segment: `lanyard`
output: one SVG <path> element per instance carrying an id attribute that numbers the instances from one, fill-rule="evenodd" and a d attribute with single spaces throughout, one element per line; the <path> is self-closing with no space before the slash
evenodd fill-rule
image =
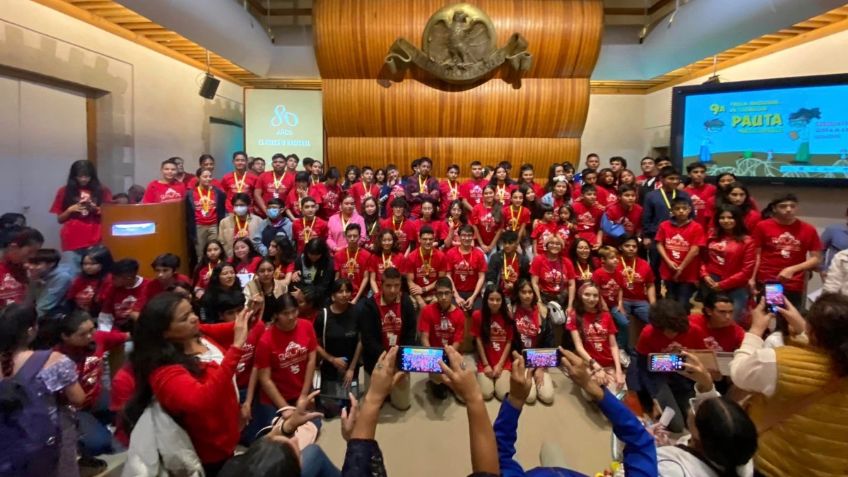
<path id="1" fill-rule="evenodd" d="M 391 252 L 390 252 L 387 257 L 385 253 L 382 254 L 382 258 L 383 266 L 384 270 L 395 267 L 392 261 L 392 256 Z"/>
<path id="2" fill-rule="evenodd" d="M 634 257 L 632 266 L 628 267 L 623 256 L 620 258 L 623 268 L 624 274 L 628 283 L 633 284 L 635 280 L 635 274 L 636 258 Z"/>
<path id="3" fill-rule="evenodd" d="M 669 210 L 670 212 L 671 208 L 670 202 L 666 194 L 664 189 L 661 188 L 660 191 L 668 210 Z M 673 201 L 676 197 L 676 190 L 672 190 L 672 199 Z"/>
<path id="4" fill-rule="evenodd" d="M 424 177 L 422 181 L 422 177 L 419 173 L 418 179 L 419 187 L 419 192 L 423 194 L 427 192 L 427 188 L 426 187 L 428 178 Z"/>
<path id="5" fill-rule="evenodd" d="M 449 197 L 451 200 L 455 200 L 458 196 L 458 183 L 453 183 L 450 181 L 448 181 L 448 184 L 450 192 Z"/>
<path id="6" fill-rule="evenodd" d="M 204 195 L 201 187 L 198 187 L 197 190 L 200 197 L 201 207 L 203 212 L 209 212 L 212 201 L 211 199 L 212 197 L 212 190 L 211 186 L 208 190 L 208 194 Z"/>
<path id="7" fill-rule="evenodd" d="M 242 176 L 241 180 L 238 179 L 238 173 L 234 171 L 233 176 L 237 192 L 242 192 L 243 188 L 244 188 L 247 175 L 247 172 L 243 173 Z"/>
<path id="8" fill-rule="evenodd" d="M 358 254 L 360 249 L 358 247 L 355 253 L 352 260 L 349 252 L 349 248 L 345 248 L 347 261 L 346 262 L 348 274 L 349 277 L 353 277 L 355 275 L 355 271 L 357 263 Z"/>
<path id="9" fill-rule="evenodd" d="M 285 171 L 283 174 L 278 180 L 276 173 L 277 172 L 272 172 L 273 176 L 273 181 L 275 190 L 279 190 L 281 186 L 283 178 L 286 176 Z"/>
<path id="10" fill-rule="evenodd" d="M 430 265 L 432 258 L 432 250 L 430 253 L 427 261 L 425 263 L 423 251 L 419 246 L 419 253 L 422 263 L 422 267 L 425 274 L 429 274 L 430 269 Z"/>
<path id="11" fill-rule="evenodd" d="M 247 235 L 247 228 L 248 222 L 245 218 L 244 225 L 240 224 L 239 216 L 234 216 L 236 229 L 235 237 L 242 237 Z"/>
<path id="12" fill-rule="evenodd" d="M 344 217 L 342 213 L 341 214 L 340 212 L 339 217 L 341 224 L 341 228 L 343 232 L 347 229 L 347 225 L 349 224 L 352 219 L 352 216 L 346 221 L 345 222 Z"/>
<path id="13" fill-rule="evenodd" d="M 317 218 L 313 216 L 311 224 L 307 227 L 306 222 L 306 218 L 304 217 L 303 216 L 302 221 L 304 229 L 303 233 L 304 237 L 304 242 L 308 242 L 310 239 L 312 235 L 313 231 L 313 227 Z"/>
<path id="14" fill-rule="evenodd" d="M 510 210 L 512 217 L 510 221 L 512 231 L 518 231 L 518 225 L 519 220 L 522 210 L 522 206 L 518 206 L 517 212 L 513 209 L 510 204 Z"/>
<path id="15" fill-rule="evenodd" d="M 392 225 L 395 231 L 400 231 L 402 228 L 405 220 L 406 219 L 402 218 L 401 219 L 399 227 L 396 222 L 394 217 L 392 217 Z"/>
<path id="16" fill-rule="evenodd" d="M 579 262 L 575 262 L 581 277 L 582 280 L 591 279 L 592 274 L 591 267 L 587 262 L 587 267 L 585 270 L 581 267 Z"/>
<path id="17" fill-rule="evenodd" d="M 504 281 L 508 282 L 510 278 L 512 269 L 512 265 L 514 265 L 517 258 L 517 252 L 513 256 L 512 260 L 508 263 L 505 253 L 504 255 L 504 264 L 503 271 Z"/>

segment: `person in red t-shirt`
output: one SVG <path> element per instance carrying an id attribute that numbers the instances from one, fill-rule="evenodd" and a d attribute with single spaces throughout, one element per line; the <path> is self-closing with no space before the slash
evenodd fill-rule
<path id="1" fill-rule="evenodd" d="M 518 339 L 514 342 L 521 346 L 514 351 L 520 351 L 530 348 L 549 348 L 554 347 L 554 338 L 550 321 L 541 312 L 530 280 L 523 278 L 516 284 L 516 293 L 517 301 L 512 308 L 513 316 Z M 532 373 L 534 385 L 530 389 L 526 402 L 531 405 L 537 399 L 546 404 L 552 404 L 554 399 L 554 389 L 551 377 L 545 368 L 536 368 Z"/>
<path id="2" fill-rule="evenodd" d="M 91 316 L 96 317 L 99 313 L 106 295 L 111 287 L 111 276 L 109 272 L 113 261 L 111 253 L 105 246 L 98 245 L 88 249 L 82 260 L 82 272 L 73 280 L 65 298 L 77 309 L 88 312 Z"/>
<path id="3" fill-rule="evenodd" d="M 692 205 L 695 215 L 695 220 L 707 232 L 711 226 L 711 212 L 709 209 L 710 202 L 714 197 L 716 193 L 716 187 L 712 184 L 705 182 L 706 176 L 706 166 L 701 162 L 695 162 L 688 165 L 686 168 L 690 182 L 683 190 L 689 194 Z"/>
<path id="4" fill-rule="evenodd" d="M 272 158 L 272 170 L 262 172 L 258 177 L 255 184 L 254 194 L 255 212 L 261 217 L 266 217 L 266 203 L 272 199 L 277 199 L 283 202 L 287 197 L 289 192 L 294 186 L 295 173 L 287 170 L 287 161 L 284 155 L 280 153 L 276 153 Z"/>
<path id="5" fill-rule="evenodd" d="M 755 202 L 751 196 L 746 186 L 740 182 L 732 182 L 727 187 L 723 195 L 722 203 L 736 206 L 741 210 L 743 217 L 743 221 L 749 234 L 753 234 L 756 229 L 758 224 L 763 220 Z M 715 203 L 715 197 L 712 202 Z"/>
<path id="6" fill-rule="evenodd" d="M 293 186 L 289 191 L 285 198 L 284 204 L 286 214 L 292 222 L 296 222 L 303 214 L 301 209 L 302 201 L 309 197 L 311 191 L 310 184 L 310 174 L 304 171 L 298 171 L 295 176 L 295 181 Z M 318 204 L 320 201 L 320 197 L 311 197 Z"/>
<path id="7" fill-rule="evenodd" d="M 396 234 L 398 243 L 398 248 L 403 255 L 407 255 L 412 250 L 416 235 L 417 228 L 413 220 L 408 219 L 407 201 L 404 198 L 400 197 L 392 200 L 391 205 L 391 216 L 383 220 L 380 224 L 382 228 L 391 230 Z"/>
<path id="8" fill-rule="evenodd" d="M 574 214 L 571 206 L 567 204 L 562 204 L 556 212 L 558 219 L 555 231 L 558 236 L 563 239 L 563 250 L 565 251 L 570 250 L 576 235 L 576 225 L 574 221 Z"/>
<path id="9" fill-rule="evenodd" d="M 440 200 L 438 217 L 443 220 L 447 218 L 449 207 L 452 202 L 457 200 L 461 200 L 460 185 L 457 179 L 459 178 L 460 169 L 458 165 L 454 164 L 449 166 L 446 172 L 446 179 L 440 182 Z"/>
<path id="10" fill-rule="evenodd" d="M 637 191 L 635 187 L 630 185 L 623 185 L 619 187 L 619 201 L 607 207 L 604 213 L 610 223 L 620 225 L 623 229 L 624 234 L 637 236 L 641 234 L 643 209 L 637 202 Z M 609 245 L 614 243 L 618 237 L 609 236 L 605 234 L 604 239 L 604 243 Z"/>
<path id="11" fill-rule="evenodd" d="M 603 232 L 600 226 L 604 208 L 598 203 L 597 187 L 586 183 L 581 190 L 581 195 L 579 199 L 574 201 L 573 208 L 575 217 L 577 236 L 586 240 L 592 245 L 592 250 L 597 250 L 601 245 L 603 241 Z"/>
<path id="12" fill-rule="evenodd" d="M 379 201 L 380 187 L 374 183 L 374 172 L 372 168 L 368 166 L 362 168 L 361 181 L 354 183 L 347 192 L 354 197 L 356 207 L 360 214 L 363 214 L 363 203 L 366 198 L 373 198 Z"/>
<path id="13" fill-rule="evenodd" d="M 447 263 L 448 275 L 454 285 L 455 295 L 454 295 L 457 306 L 466 311 L 481 307 L 478 299 L 484 283 L 487 264 L 485 256 L 478 248 L 474 247 L 474 228 L 469 225 L 465 225 L 460 228 L 459 234 L 460 238 L 460 245 L 447 251 L 445 255 Z"/>
<path id="14" fill-rule="evenodd" d="M 670 299 L 660 299 L 650 308 L 650 323 L 642 330 L 636 345 L 636 358 L 638 379 L 634 379 L 631 388 L 637 391 L 644 391 L 659 404 L 660 410 L 670 406 L 675 412 L 674 418 L 667 427 L 670 432 L 683 432 L 689 407 L 689 399 L 694 396 L 693 382 L 677 373 L 658 373 L 649 371 L 649 355 L 655 353 L 675 353 L 683 350 L 704 349 L 705 332 L 698 326 L 690 323 L 686 309 L 680 302 Z M 654 402 L 643 403 L 646 409 L 654 409 Z"/>
<path id="15" fill-rule="evenodd" d="M 772 201 L 773 213 L 772 218 L 762 221 L 754 231 L 753 238 L 758 251 L 759 259 L 758 265 L 755 269 L 756 284 L 763 284 L 769 281 L 780 281 L 784 287 L 784 295 L 797 309 L 803 309 L 804 299 L 805 272 L 816 269 L 820 265 L 822 245 L 816 229 L 811 225 L 797 218 L 798 198 L 792 194 L 787 194 Z"/>
<path id="16" fill-rule="evenodd" d="M 279 299 L 269 303 L 273 318 L 266 331 L 260 339 L 255 352 L 254 366 L 257 370 L 257 377 L 261 388 L 260 403 L 254 411 L 254 419 L 270 422 L 277 409 L 295 404 L 299 399 L 307 397 L 311 388 L 317 357 L 317 338 L 312 324 L 305 320 L 298 319 L 298 308 L 293 298 L 285 293 Z"/>
<path id="17" fill-rule="evenodd" d="M 535 172 L 532 164 L 526 163 L 521 166 L 519 173 L 517 185 L 520 189 L 522 185 L 526 185 L 532 189 L 536 198 L 541 198 L 545 193 L 544 187 L 535 182 Z"/>
<path id="18" fill-rule="evenodd" d="M 483 198 L 483 190 L 488 182 L 484 176 L 484 169 L 482 164 L 478 161 L 473 161 L 470 165 L 471 173 L 471 177 L 460 186 L 460 195 L 462 199 L 463 206 L 467 212 L 471 212 L 475 206 L 481 203 Z"/>
<path id="19" fill-rule="evenodd" d="M 620 247 L 621 255 L 618 269 L 623 279 L 622 301 L 623 309 L 630 322 L 628 343 L 634 346 L 642 329 L 649 321 L 649 308 L 656 300 L 656 294 L 653 271 L 647 261 L 637 256 L 639 248 L 639 241 L 635 236 L 627 235 L 622 238 Z M 633 321 L 630 317 L 638 318 Z"/>
<path id="20" fill-rule="evenodd" d="M 72 164 L 69 173 L 67 184 L 57 191 L 50 212 L 57 215 L 58 222 L 63 225 L 60 231 L 61 248 L 63 252 L 83 250 L 101 242 L 101 205 L 112 201 L 111 191 L 105 186 L 100 183 L 95 166 L 88 160 L 79 160 Z M 81 257 L 77 254 L 75 266 Z"/>
<path id="21" fill-rule="evenodd" d="M 182 200 L 186 194 L 186 187 L 184 183 L 176 180 L 177 167 L 173 159 L 167 159 L 161 163 L 161 170 L 162 178 L 157 180 L 151 181 L 146 188 L 141 202 L 147 204 L 156 203 L 173 202 Z"/>
<path id="22" fill-rule="evenodd" d="M 531 221 L 531 217 L 530 210 L 523 206 L 524 198 L 524 194 L 521 190 L 516 188 L 511 192 L 509 205 L 503 210 L 504 214 L 504 222 L 506 230 L 511 230 L 517 233 L 519 237 L 519 243 L 523 243 L 529 225 Z"/>
<path id="23" fill-rule="evenodd" d="M 718 292 L 728 294 L 734 301 L 734 316 L 737 322 L 741 322 L 748 315 L 749 283 L 753 276 L 756 258 L 756 248 L 753 240 L 745 229 L 742 214 L 738 207 L 723 203 L 716 212 L 715 225 L 701 253 L 701 264 L 700 274 L 702 282 L 701 289 L 702 296 Z"/>
<path id="24" fill-rule="evenodd" d="M 593 283 L 589 282 L 581 286 L 577 293 L 574 310 L 568 314 L 566 329 L 570 332 L 577 354 L 589 362 L 592 369 L 592 379 L 600 385 L 608 387 L 612 393 L 616 394 L 623 389 L 625 378 L 619 357 L 619 348 L 615 338 L 618 330 L 610 313 L 603 310 L 601 302 L 601 293 L 599 287 Z"/>
<path id="25" fill-rule="evenodd" d="M 139 265 L 135 259 L 123 259 L 115 262 L 112 266 L 112 285 L 104 299 L 100 314 L 97 320 L 99 329 L 105 331 L 119 330 L 124 331 L 130 331 L 138 317 L 147 300 L 147 288 L 149 281 L 138 275 Z"/>
<path id="26" fill-rule="evenodd" d="M 405 257 L 402 272 L 406 277 L 408 288 L 414 302 L 419 310 L 429 303 L 433 301 L 433 294 L 437 278 L 446 276 L 447 266 L 444 253 L 434 247 L 435 243 L 435 237 L 433 229 L 427 225 L 419 229 L 419 247 Z"/>
<path id="27" fill-rule="evenodd" d="M 600 169 L 599 178 L 596 184 L 598 199 L 598 204 L 605 208 L 616 204 L 619 200 L 616 184 L 616 178 L 614 172 L 609 168 Z"/>
<path id="28" fill-rule="evenodd" d="M 507 297 L 513 297 L 516 291 L 515 286 L 521 277 L 529 277 L 530 261 L 525 254 L 519 252 L 518 234 L 508 229 L 501 235 L 500 242 L 501 250 L 492 255 L 488 262 L 485 282 L 495 284 Z"/>
<path id="29" fill-rule="evenodd" d="M 377 244 L 379 248 L 376 253 L 371 254 L 368 269 L 370 273 L 370 285 L 373 293 L 376 294 L 381 290 L 383 272 L 389 268 L 395 268 L 399 270 L 403 269 L 403 255 L 397 251 L 397 240 L 394 232 L 388 229 L 382 229 L 377 236 Z"/>
<path id="30" fill-rule="evenodd" d="M 307 242 L 313 238 L 321 238 L 326 240 L 329 230 L 327 221 L 317 216 L 318 205 L 315 199 L 307 196 L 301 202 L 302 217 L 293 220 L 292 229 L 292 233 L 295 239 L 298 254 L 302 253 Z"/>
<path id="31" fill-rule="evenodd" d="M 353 289 L 353 293 L 350 303 L 354 306 L 363 296 L 367 296 L 370 273 L 368 267 L 371 258 L 371 254 L 359 245 L 361 233 L 359 224 L 352 223 L 348 225 L 345 231 L 345 236 L 347 240 L 347 247 L 335 253 L 334 259 L 336 272 L 336 279 L 343 278 L 349 280 Z"/>
<path id="32" fill-rule="evenodd" d="M 660 223 L 655 238 L 658 253 L 661 257 L 660 274 L 666 286 L 666 296 L 678 300 L 687 310 L 691 309 L 690 301 L 696 289 L 699 278 L 700 265 L 699 252 L 706 242 L 704 231 L 699 224 L 691 219 L 691 206 L 687 198 L 679 197 L 671 200 L 671 207 L 672 217 Z"/>
<path id="33" fill-rule="evenodd" d="M 451 346 L 458 350 L 463 341 L 466 318 L 465 312 L 452 303 L 453 289 L 451 281 L 445 277 L 437 280 L 435 293 L 436 301 L 424 307 L 421 312 L 418 325 L 422 345 L 426 347 L 434 347 L 443 348 L 447 346 Z M 448 396 L 449 389 L 442 378 L 442 374 L 430 373 L 427 385 L 434 397 L 441 400 Z"/>
<path id="34" fill-rule="evenodd" d="M 252 200 L 257 177 L 248 172 L 248 159 L 246 153 L 242 151 L 238 151 L 233 153 L 232 163 L 234 168 L 232 172 L 225 174 L 221 181 L 221 185 L 226 195 L 225 206 L 228 213 L 233 211 L 232 199 L 236 194 L 241 193 L 247 194 Z"/>
<path id="35" fill-rule="evenodd" d="M 555 218 L 553 209 L 551 205 L 542 203 L 539 207 L 541 218 L 535 221 L 531 234 L 531 238 L 534 244 L 534 249 L 535 255 L 544 255 L 546 252 L 546 245 L 548 240 L 553 236 L 557 234 L 558 224 Z"/>
<path id="36" fill-rule="evenodd" d="M 339 171 L 332 166 L 327 173 L 324 182 L 310 186 L 309 193 L 311 197 L 320 197 L 321 201 L 318 213 L 323 219 L 329 221 L 331 217 L 339 213 L 342 208 L 342 202 L 345 196 L 346 196 L 339 183 L 340 175 Z"/>
<path id="37" fill-rule="evenodd" d="M 619 268 L 620 263 L 617 250 L 610 246 L 603 246 L 599 251 L 601 266 L 593 271 L 592 281 L 598 288 L 604 303 L 614 319 L 618 329 L 618 333 L 616 337 L 619 349 L 629 352 L 628 337 L 629 320 L 624 311 L 623 302 L 623 292 L 625 285 L 625 279 Z"/>
<path id="38" fill-rule="evenodd" d="M 195 269 L 192 283 L 193 287 L 193 294 L 196 300 L 200 300 L 208 287 L 212 276 L 213 270 L 220 264 L 227 261 L 226 253 L 222 243 L 216 239 L 208 242 L 205 247 L 200 261 Z"/>
<path id="39" fill-rule="evenodd" d="M 199 168 L 197 176 L 196 186 L 188 190 L 185 197 L 188 234 L 189 241 L 194 243 L 196 253 L 198 258 L 202 257 L 206 243 L 218 238 L 218 223 L 226 217 L 225 194 L 213 185 L 212 171 Z"/>
<path id="40" fill-rule="evenodd" d="M 474 338 L 478 372 L 477 379 L 484 399 L 488 400 L 495 396 L 501 401 L 509 391 L 509 372 L 511 368 L 511 359 L 512 343 L 515 332 L 515 324 L 511 316 L 505 299 L 501 292 L 494 287 L 486 287 L 483 296 L 483 305 L 481 309 L 473 311 L 471 333 Z"/>
<path id="41" fill-rule="evenodd" d="M 235 240 L 233 247 L 233 255 L 230 261 L 234 268 L 237 275 L 252 275 L 256 273 L 257 268 L 262 259 L 262 255 L 257 251 L 252 240 L 246 237 L 242 237 Z"/>
<path id="42" fill-rule="evenodd" d="M 704 299 L 703 315 L 699 314 L 690 315 L 689 320 L 691 324 L 703 330 L 705 335 L 704 349 L 711 349 L 718 352 L 733 352 L 740 347 L 745 336 L 745 330 L 734 321 L 734 306 L 732 298 L 728 295 L 723 293 L 708 293 Z"/>
<path id="43" fill-rule="evenodd" d="M 157 278 L 149 282 L 146 288 L 146 296 L 145 300 L 148 301 L 160 293 L 169 289 L 169 287 L 178 282 L 187 283 L 191 284 L 191 279 L 183 274 L 178 273 L 181 262 L 179 257 L 171 253 L 166 253 L 156 257 L 151 265 Z"/>
<path id="44" fill-rule="evenodd" d="M 504 165 L 499 165 L 493 170 L 491 181 L 488 183 L 494 188 L 495 194 L 495 200 L 500 203 L 503 208 L 510 204 L 510 196 L 512 191 L 518 187 L 516 186 L 509 177 L 508 171 Z"/>
<path id="45" fill-rule="evenodd" d="M 445 221 L 444 220 L 446 236 L 443 241 L 442 248 L 446 250 L 459 245 L 458 229 L 461 226 L 468 223 L 468 219 L 465 213 L 461 200 L 456 200 L 451 203 L 448 208 L 448 215 Z"/>
<path id="46" fill-rule="evenodd" d="M 436 203 L 430 198 L 424 198 L 421 203 L 420 216 L 418 220 L 414 223 L 416 230 L 414 236 L 417 236 L 417 230 L 425 225 L 429 225 L 434 230 L 437 248 L 441 248 L 448 234 L 448 228 L 445 222 L 437 218 Z"/>
<path id="47" fill-rule="evenodd" d="M 501 203 L 495 200 L 495 187 L 491 184 L 484 187 L 483 192 L 483 200 L 473 208 L 469 222 L 474 228 L 476 242 L 487 256 L 496 249 L 497 244 L 499 237 L 503 230 L 504 215 Z"/>
<path id="48" fill-rule="evenodd" d="M 567 302 L 567 310 L 571 309 L 576 288 L 575 283 L 575 273 L 570 261 L 562 253 L 562 239 L 555 235 L 548 240 L 546 254 L 535 256 L 530 267 L 531 281 L 538 300 L 545 314 L 547 310 L 546 304 L 553 300 L 559 303 Z M 567 293 L 567 297 L 562 296 Z"/>

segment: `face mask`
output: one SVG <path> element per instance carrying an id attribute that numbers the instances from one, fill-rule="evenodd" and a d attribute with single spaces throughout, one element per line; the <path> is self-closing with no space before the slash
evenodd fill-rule
<path id="1" fill-rule="evenodd" d="M 268 208 L 267 210 L 267 214 L 268 218 L 273 220 L 278 218 L 280 214 L 280 209 L 278 208 Z"/>
<path id="2" fill-rule="evenodd" d="M 233 209 L 236 215 L 243 216 L 247 214 L 248 208 L 247 206 L 235 206 L 234 209 Z"/>

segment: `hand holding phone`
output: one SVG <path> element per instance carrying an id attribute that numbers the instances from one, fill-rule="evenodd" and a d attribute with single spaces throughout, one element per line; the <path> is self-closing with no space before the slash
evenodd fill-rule
<path id="1" fill-rule="evenodd" d="M 398 370 L 406 372 L 433 373 L 443 373 L 438 361 L 448 362 L 444 349 L 440 348 L 409 346 L 401 346 L 398 350 L 397 358 L 398 362 Z"/>
<path id="2" fill-rule="evenodd" d="M 678 372 L 684 370 L 685 356 L 679 353 L 651 353 L 648 358 L 649 360 L 649 372 Z"/>
<path id="3" fill-rule="evenodd" d="M 527 348 L 522 351 L 526 368 L 549 368 L 558 367 L 561 356 L 557 348 Z"/>

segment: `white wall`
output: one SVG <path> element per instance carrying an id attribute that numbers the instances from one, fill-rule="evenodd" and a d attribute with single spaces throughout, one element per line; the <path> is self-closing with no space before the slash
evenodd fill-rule
<path id="1" fill-rule="evenodd" d="M 629 167 L 634 167 L 644 154 L 645 150 L 644 140 L 641 128 L 641 119 L 645 113 L 645 95 L 618 95 L 592 94 L 590 98 L 589 108 L 586 123 L 581 141 L 580 170 L 584 165 L 585 157 L 590 153 L 598 153 L 604 166 L 608 164 L 608 159 L 613 156 L 621 156 L 627 159 Z"/>
<path id="2" fill-rule="evenodd" d="M 187 169 L 194 170 L 198 156 L 209 149 L 209 116 L 220 117 L 241 124 L 243 115 L 243 95 L 241 86 L 222 80 L 215 101 L 206 100 L 198 95 L 202 72 L 195 68 L 48 8 L 27 0 L 5 0 L 0 3 L 0 64 L 22 70 L 63 80 L 99 91 L 98 126 L 106 125 L 106 132 L 98 136 L 99 169 L 108 173 L 104 179 L 110 186 L 122 189 L 125 182 L 145 184 L 158 175 L 159 162 L 175 154 L 187 159 Z M 36 140 L 26 131 L 21 131 L 24 141 Z M 12 134 L 9 130 L 0 130 L 0 136 Z M 228 161 L 229 157 L 218 157 L 219 161 Z M 53 190 L 53 184 L 44 184 L 48 189 Z"/>

